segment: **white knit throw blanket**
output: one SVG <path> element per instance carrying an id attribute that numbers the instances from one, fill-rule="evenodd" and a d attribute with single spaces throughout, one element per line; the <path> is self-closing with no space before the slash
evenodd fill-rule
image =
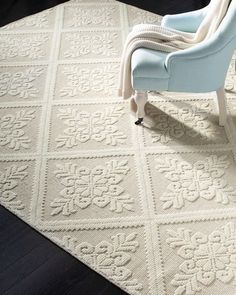
<path id="1" fill-rule="evenodd" d="M 133 93 L 131 81 L 131 58 L 134 51 L 139 48 L 146 48 L 166 52 L 172 52 L 188 48 L 208 39 L 214 34 L 226 13 L 231 0 L 211 0 L 207 13 L 196 33 L 188 33 L 166 28 L 156 25 L 143 24 L 135 26 L 128 36 L 124 47 L 121 62 L 118 95 L 123 97 L 125 99 L 129 98 Z"/>

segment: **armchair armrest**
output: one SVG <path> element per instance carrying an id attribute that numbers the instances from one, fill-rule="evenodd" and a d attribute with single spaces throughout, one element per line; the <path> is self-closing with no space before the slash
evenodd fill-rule
<path id="1" fill-rule="evenodd" d="M 201 9 L 189 12 L 179 14 L 169 15 L 165 15 L 162 20 L 161 26 L 171 28 L 173 29 L 191 33 L 195 33 L 201 23 L 207 12 L 208 7 L 209 5 Z"/>
<path id="2" fill-rule="evenodd" d="M 170 53 L 165 60 L 166 71 L 172 74 L 169 81 L 169 90 L 192 92 L 204 92 L 213 91 L 223 86 L 229 65 L 235 48 L 236 40 L 236 36 L 232 37 L 229 39 L 224 32 L 220 32 L 212 38 L 196 45 L 191 48 Z M 191 83 L 184 78 L 182 77 L 191 77 Z M 197 88 L 194 86 L 197 85 Z"/>

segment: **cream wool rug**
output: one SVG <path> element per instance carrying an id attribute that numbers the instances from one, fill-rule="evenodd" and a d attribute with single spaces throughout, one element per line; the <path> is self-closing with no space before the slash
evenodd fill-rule
<path id="1" fill-rule="evenodd" d="M 236 295 L 236 91 L 235 55 L 231 64 L 226 84 L 230 117 L 225 129 L 218 126 L 218 117 L 213 94 L 152 93 L 147 108 L 147 116 L 144 126 L 136 126 L 127 101 L 117 98 L 119 64 L 123 44 L 130 27 L 138 23 L 159 23 L 160 17 L 114 1 L 95 1 L 84 0 L 71 2 L 18 21 L 0 29 L 0 203 L 44 235 L 96 271 L 132 295 Z"/>

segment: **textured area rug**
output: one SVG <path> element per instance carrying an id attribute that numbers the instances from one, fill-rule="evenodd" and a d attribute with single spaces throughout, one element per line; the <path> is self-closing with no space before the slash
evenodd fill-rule
<path id="1" fill-rule="evenodd" d="M 236 295 L 236 95 L 235 88 L 236 80 L 235 55 L 231 63 L 226 84 L 227 89 L 229 118 L 225 129 L 218 126 L 218 114 L 213 94 L 150 93 L 150 99 L 146 109 L 147 115 L 143 126 L 136 126 L 127 101 L 118 98 L 116 94 L 120 58 L 123 44 L 130 27 L 139 23 L 160 23 L 160 17 L 114 1 L 73 1 L 5 26 L 0 31 L 0 203 L 40 232 L 93 269 L 132 295 Z"/>

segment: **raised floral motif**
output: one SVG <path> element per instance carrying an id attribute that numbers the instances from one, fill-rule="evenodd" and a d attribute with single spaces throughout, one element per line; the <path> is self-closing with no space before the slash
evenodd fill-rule
<path id="1" fill-rule="evenodd" d="M 114 32 L 98 32 L 94 35 L 90 35 L 89 33 L 75 33 L 67 34 L 65 40 L 70 42 L 69 49 L 64 51 L 64 57 L 69 58 L 74 58 L 83 56 L 84 57 L 91 54 L 96 56 L 113 57 L 117 57 L 119 54 L 118 49 L 114 44 L 118 39 L 118 34 Z"/>
<path id="2" fill-rule="evenodd" d="M 90 266 L 100 271 L 107 276 L 116 282 L 118 282 L 128 290 L 130 295 L 140 295 L 143 288 L 142 284 L 137 281 L 139 280 L 131 278 L 133 275 L 131 270 L 127 266 L 132 259 L 131 254 L 135 253 L 139 247 L 139 243 L 136 239 L 137 235 L 136 233 L 132 233 L 128 235 L 124 233 L 119 233 L 111 237 L 112 243 L 105 240 L 102 241 L 96 245 L 86 242 L 78 243 L 77 239 L 74 238 L 68 235 L 64 236 L 61 240 L 54 237 L 54 239 L 57 243 L 61 244 L 66 248 L 70 250 L 77 256 L 85 261 Z"/>
<path id="3" fill-rule="evenodd" d="M 17 193 L 13 190 L 18 187 L 19 182 L 25 178 L 28 174 L 25 170 L 29 167 L 27 165 L 23 166 L 12 165 L 8 167 L 6 167 L 4 172 L 0 170 L 0 201 L 8 207 L 10 207 L 13 211 L 17 211 L 18 214 L 22 216 L 23 214 L 22 210 L 26 207 L 25 206 L 20 200 L 17 200 Z"/>
<path id="4" fill-rule="evenodd" d="M 231 284 L 235 286 L 236 278 L 236 231 L 235 224 L 232 223 L 228 223 L 219 230 L 215 230 L 209 235 L 199 232 L 194 233 L 190 230 L 184 228 L 180 228 L 176 231 L 168 230 L 169 238 L 166 240 L 170 247 L 174 249 L 179 248 L 177 253 L 184 261 L 179 267 L 179 273 L 174 275 L 174 279 L 170 282 L 173 286 L 177 287 L 175 291 L 174 295 L 194 295 L 201 292 L 202 290 L 218 281 L 225 284 Z"/>
<path id="5" fill-rule="evenodd" d="M 192 138 L 197 138 L 209 140 L 219 135 L 219 132 L 208 119 L 209 114 L 208 114 L 211 110 L 209 103 L 205 103 L 198 104 L 194 106 L 181 108 L 167 107 L 163 106 L 162 109 L 163 112 L 158 111 L 147 105 L 147 114 L 151 117 L 153 121 L 153 125 L 150 134 L 153 143 L 159 142 L 163 143 L 167 143 L 174 139 L 178 139 L 184 136 L 188 136 Z"/>
<path id="6" fill-rule="evenodd" d="M 185 206 L 186 202 L 194 202 L 201 198 L 209 201 L 214 200 L 218 203 L 225 205 L 231 202 L 236 202 L 236 190 L 227 184 L 225 174 L 225 170 L 229 167 L 230 163 L 227 155 L 218 156 L 216 155 L 212 155 L 201 161 L 200 160 L 192 164 L 186 161 L 180 161 L 177 159 L 170 157 L 166 157 L 163 159 L 159 158 L 155 158 L 156 164 L 155 168 L 160 172 L 163 173 L 170 182 L 167 187 L 166 192 L 159 198 L 163 203 L 163 209 L 168 209 L 172 207 L 176 209 L 180 209 Z"/>
<path id="7" fill-rule="evenodd" d="M 8 94 L 12 96 L 19 96 L 20 98 L 24 98 L 26 99 L 32 97 L 36 97 L 39 91 L 34 85 L 33 83 L 37 77 L 38 77 L 44 72 L 44 68 L 27 68 L 26 70 L 13 73 L 7 72 L 1 72 L 0 75 L 0 97 L 5 95 Z"/>
<path id="8" fill-rule="evenodd" d="M 29 137 L 25 134 L 25 132 L 23 128 L 27 126 L 35 117 L 35 110 L 22 110 L 18 111 L 14 114 L 7 114 L 1 117 L 0 118 L 0 146 L 7 146 L 11 149 L 17 151 L 23 148 L 24 149 L 28 149 L 30 146 L 31 141 Z"/>
<path id="9" fill-rule="evenodd" d="M 75 109 L 70 108 L 64 109 L 59 109 L 58 117 L 69 127 L 63 130 L 63 135 L 59 135 L 56 139 L 57 144 L 57 148 L 65 146 L 65 147 L 70 148 L 76 146 L 80 143 L 84 143 L 90 140 L 94 141 L 99 142 L 105 141 L 105 144 L 115 146 L 115 145 L 124 143 L 126 136 L 123 132 L 119 131 L 118 127 L 115 124 L 124 113 L 123 107 L 108 107 L 101 111 L 97 111 L 92 113 L 84 111 L 79 111 Z"/>
<path id="10" fill-rule="evenodd" d="M 153 24 L 160 24 L 162 17 L 156 14 L 148 12 L 149 11 L 142 10 L 135 7 L 129 7 L 129 22 L 130 26 L 134 26 L 135 25 L 148 23 Z"/>
<path id="11" fill-rule="evenodd" d="M 48 16 L 52 13 L 53 10 L 52 9 L 48 9 L 46 10 L 41 12 L 37 14 L 30 16 L 24 18 L 11 23 L 1 28 L 7 30 L 13 29 L 30 28 L 47 29 L 49 26 Z"/>
<path id="12" fill-rule="evenodd" d="M 5 35 L 1 35 L 0 38 L 0 60 L 7 60 L 12 58 L 21 57 L 27 57 L 33 59 L 38 59 L 45 56 L 45 53 L 43 49 L 42 50 L 42 45 L 48 40 L 48 36 L 44 34 L 34 34 L 30 35 L 20 36 Z"/>
<path id="13" fill-rule="evenodd" d="M 74 9 L 70 11 L 74 14 L 72 14 L 69 23 L 69 27 L 76 27 L 93 26 L 95 27 L 100 26 L 104 27 L 115 26 L 115 21 L 113 17 L 115 12 L 115 7 L 97 7 L 93 6 L 94 7 L 80 7 L 72 8 Z"/>
<path id="14" fill-rule="evenodd" d="M 80 209 L 85 209 L 93 205 L 102 208 L 109 206 L 109 210 L 116 213 L 120 213 L 124 210 L 133 211 L 133 203 L 134 201 L 129 194 L 124 194 L 125 190 L 120 184 L 129 171 L 129 169 L 127 161 L 119 161 L 113 160 L 106 163 L 106 166 L 97 166 L 91 169 L 90 168 L 69 163 L 57 165 L 58 170 L 54 171 L 56 177 L 64 187 L 60 192 L 60 197 L 55 199 L 50 205 L 53 209 L 50 215 L 56 215 L 60 213 L 66 216 L 76 213 Z"/>
<path id="15" fill-rule="evenodd" d="M 89 94 L 92 90 L 92 92 L 101 93 L 104 95 L 110 95 L 114 94 L 117 81 L 117 74 L 119 66 L 117 65 L 110 65 L 101 65 L 99 66 L 95 65 L 91 68 L 86 68 L 82 66 L 72 65 L 64 67 L 62 73 L 66 75 L 67 82 L 66 86 L 62 87 L 60 90 L 60 96 L 62 97 L 67 96 L 72 97 L 83 94 Z"/>

